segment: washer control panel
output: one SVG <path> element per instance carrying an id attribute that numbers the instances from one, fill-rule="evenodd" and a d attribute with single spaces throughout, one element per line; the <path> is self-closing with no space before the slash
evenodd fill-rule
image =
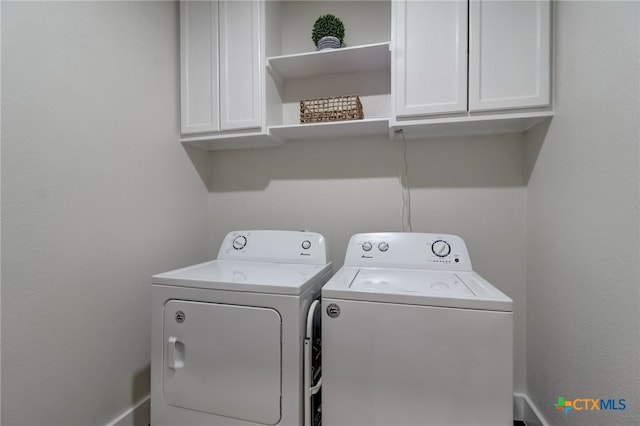
<path id="1" fill-rule="evenodd" d="M 349 243 L 345 260 L 345 265 L 352 266 L 377 266 L 407 268 L 447 270 L 472 271 L 472 267 L 466 246 L 463 240 L 458 236 L 446 234 L 416 233 L 403 233 L 366 233 L 353 235 Z"/>
<path id="2" fill-rule="evenodd" d="M 282 263 L 299 263 L 323 265 L 329 263 L 326 243 L 324 237 L 319 233 L 300 231 L 246 230 L 248 231 L 232 231 L 225 237 L 218 254 L 218 259 L 229 260 L 258 261 Z"/>

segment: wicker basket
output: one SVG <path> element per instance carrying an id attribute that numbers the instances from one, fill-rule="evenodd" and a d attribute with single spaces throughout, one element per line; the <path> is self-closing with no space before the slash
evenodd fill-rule
<path id="1" fill-rule="evenodd" d="M 305 100 L 300 101 L 300 123 L 312 123 L 363 119 L 364 117 L 362 105 L 357 95 L 344 96 L 325 98 Z"/>

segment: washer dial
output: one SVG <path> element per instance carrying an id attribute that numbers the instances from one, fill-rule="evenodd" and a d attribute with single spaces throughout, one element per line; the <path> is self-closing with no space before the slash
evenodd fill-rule
<path id="1" fill-rule="evenodd" d="M 235 250 L 241 250 L 245 247 L 247 243 L 247 239 L 246 237 L 241 235 L 234 238 L 233 242 L 232 240 L 232 245 Z"/>
<path id="2" fill-rule="evenodd" d="M 389 244 L 385 242 L 380 242 L 378 245 L 378 249 L 382 252 L 386 252 L 389 248 Z"/>
<path id="3" fill-rule="evenodd" d="M 442 240 L 438 240 L 433 243 L 431 247 L 433 254 L 439 257 L 443 258 L 447 256 L 451 253 L 451 246 L 446 241 Z"/>
<path id="4" fill-rule="evenodd" d="M 369 242 L 364 242 L 362 245 L 362 249 L 367 252 L 371 250 L 372 248 L 372 244 Z"/>

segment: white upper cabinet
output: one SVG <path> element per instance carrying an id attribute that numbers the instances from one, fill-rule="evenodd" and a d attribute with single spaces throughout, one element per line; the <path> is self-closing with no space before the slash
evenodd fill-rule
<path id="1" fill-rule="evenodd" d="M 552 47 L 552 0 L 431 0 L 343 1 L 215 0 L 183 0 L 180 6 L 181 142 L 207 149 L 249 148 L 282 144 L 288 140 L 332 138 L 389 134 L 393 138 L 401 128 L 403 137 L 413 138 L 523 132 L 553 116 L 551 81 Z M 300 124 L 300 100 L 352 95 L 359 95 L 364 111 L 364 120 Z M 332 12 L 344 21 L 346 32 L 343 48 L 317 52 L 309 36 L 317 16 Z"/>
<path id="2" fill-rule="evenodd" d="M 219 81 L 218 52 L 218 3 L 207 1 L 185 1 L 180 3 L 180 49 L 181 81 L 181 130 L 183 134 L 210 132 L 220 131 L 218 92 Z"/>
<path id="3" fill-rule="evenodd" d="M 469 111 L 480 111 L 545 107 L 550 104 L 550 29 L 551 13 L 549 1 L 504 1 L 470 0 L 469 39 Z"/>
<path id="4" fill-rule="evenodd" d="M 464 134 L 516 131 L 525 131 L 538 122 L 551 116 L 551 0 L 521 0 L 499 1 L 491 0 L 445 1 L 396 0 L 393 4 L 392 106 L 391 129 L 404 128 L 406 135 L 413 133 L 412 137 Z M 492 121 L 497 126 L 492 129 Z"/>
<path id="5" fill-rule="evenodd" d="M 467 112 L 467 1 L 430 1 L 408 0 L 393 2 L 394 49 L 392 68 L 392 79 L 395 89 L 395 115 L 401 117 L 406 117 L 448 113 Z"/>
<path id="6" fill-rule="evenodd" d="M 207 149 L 232 148 L 236 145 L 262 146 L 270 144 L 267 135 L 264 114 L 264 36 L 263 1 L 230 0 L 226 1 L 181 1 L 180 6 L 181 115 L 181 140 Z"/>
<path id="7" fill-rule="evenodd" d="M 223 1 L 219 3 L 220 16 L 219 23 L 220 45 L 220 104 L 221 130 L 228 130 L 258 128 L 261 126 L 261 99 L 262 87 L 260 79 L 260 72 L 263 67 L 261 60 L 260 44 L 261 36 L 260 4 L 255 1 Z"/>

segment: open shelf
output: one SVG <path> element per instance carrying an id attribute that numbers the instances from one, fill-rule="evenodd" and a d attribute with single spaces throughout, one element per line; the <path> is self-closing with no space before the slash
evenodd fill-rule
<path id="1" fill-rule="evenodd" d="M 390 42 L 383 42 L 335 49 L 286 55 L 267 58 L 267 69 L 273 78 L 281 94 L 287 91 L 292 99 L 301 99 L 319 97 L 328 89 L 339 92 L 347 90 L 352 90 L 361 96 L 367 95 L 373 84 L 376 88 L 385 87 L 388 94 L 388 73 L 391 63 Z M 284 140 L 300 140 L 355 137 L 360 136 L 387 135 L 389 131 L 388 107 L 379 109 L 374 102 L 372 112 L 377 118 L 319 123 L 291 124 L 282 124 L 270 126 L 269 133 L 272 137 Z M 386 71 L 386 81 L 383 80 L 379 71 Z M 308 79 L 316 77 L 311 85 Z M 291 98 L 286 101 L 291 103 Z"/>
<path id="2" fill-rule="evenodd" d="M 267 69 L 276 80 L 281 81 L 331 74 L 381 70 L 390 68 L 390 59 L 389 42 L 372 44 L 334 49 L 273 57 L 267 58 Z"/>

